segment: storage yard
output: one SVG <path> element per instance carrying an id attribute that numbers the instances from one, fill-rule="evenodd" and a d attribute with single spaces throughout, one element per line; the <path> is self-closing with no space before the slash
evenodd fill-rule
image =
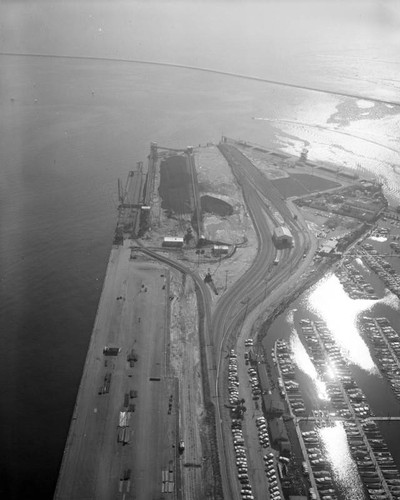
<path id="1" fill-rule="evenodd" d="M 379 300 L 388 288 L 399 297 L 398 261 L 388 264 L 387 257 L 397 252 L 395 236 L 379 253 L 368 239 L 387 240 L 397 220 L 384 199 L 379 184 L 332 165 L 316 164 L 259 146 L 222 137 L 221 143 L 176 150 L 152 143 L 147 166 L 139 162 L 129 174 L 125 186 L 118 182 L 119 215 L 109 264 L 59 476 L 55 498 L 185 499 L 224 498 L 231 500 L 310 498 L 330 500 L 350 498 L 325 457 L 324 433 L 331 428 L 343 433 L 356 480 L 364 499 L 400 498 L 400 477 L 392 455 L 375 422 L 379 421 L 353 378 L 339 346 L 324 322 L 304 317 L 297 333 L 326 390 L 326 401 L 314 410 L 305 402 L 290 344 L 284 338 L 277 341 L 271 353 L 264 353 L 260 343 L 270 324 L 296 297 L 331 269 L 352 300 Z M 399 334 L 386 318 L 363 317 L 363 334 L 372 347 L 377 365 L 395 393 L 399 397 Z M 381 281 L 373 282 L 358 268 L 361 260 Z M 394 218 L 382 227 L 382 216 Z"/>
<path id="2" fill-rule="evenodd" d="M 68 438 L 56 498 L 122 498 L 135 492 L 135 498 L 149 498 L 162 490 L 161 469 L 170 470 L 176 479 L 177 473 L 177 444 L 179 440 L 177 433 L 176 420 L 179 395 L 175 379 L 169 376 L 165 346 L 170 342 L 167 316 L 169 274 L 162 267 L 130 261 L 131 251 L 128 244 L 112 249 L 99 308 Z"/>

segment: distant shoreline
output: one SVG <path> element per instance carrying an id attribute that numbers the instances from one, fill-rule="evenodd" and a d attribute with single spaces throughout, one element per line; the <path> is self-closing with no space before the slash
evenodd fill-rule
<path id="1" fill-rule="evenodd" d="M 34 57 L 47 58 L 75 59 L 80 60 L 90 60 L 97 61 L 130 63 L 169 67 L 199 71 L 238 78 L 266 83 L 274 85 L 292 88 L 326 94 L 366 101 L 393 106 L 400 106 L 400 102 L 381 99 L 368 96 L 347 93 L 326 89 L 321 89 L 313 87 L 275 80 L 266 79 L 261 77 L 230 72 L 211 68 L 207 68 L 168 62 L 141 60 L 121 58 L 114 58 L 90 56 L 80 56 L 66 55 L 46 54 L 22 53 L 0 52 L 0 56 Z"/>

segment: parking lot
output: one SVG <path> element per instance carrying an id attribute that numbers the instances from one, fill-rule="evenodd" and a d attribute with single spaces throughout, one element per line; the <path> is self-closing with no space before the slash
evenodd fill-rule
<path id="1" fill-rule="evenodd" d="M 269 491 L 269 498 L 279 500 L 283 498 L 279 477 L 279 468 L 280 460 L 287 460 L 272 449 L 268 429 L 268 423 L 262 412 L 261 396 L 262 392 L 258 375 L 256 368 L 251 363 L 251 351 L 254 343 L 253 339 L 245 339 L 241 346 L 236 350 L 231 350 L 229 354 L 228 377 L 228 399 L 232 417 L 231 424 L 233 445 L 235 453 L 238 480 L 243 500 L 251 500 L 258 497 L 258 492 Z"/>

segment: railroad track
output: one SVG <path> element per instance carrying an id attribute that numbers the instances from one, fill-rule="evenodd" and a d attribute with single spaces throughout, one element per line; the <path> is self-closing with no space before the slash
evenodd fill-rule
<path id="1" fill-rule="evenodd" d="M 197 273 L 192 271 L 185 266 L 177 262 L 144 247 L 135 247 L 135 250 L 144 253 L 150 257 L 176 269 L 182 273 L 191 276 L 197 286 L 198 293 L 197 295 L 198 307 L 204 316 L 202 323 L 198 325 L 199 329 L 199 336 L 203 335 L 204 352 L 205 367 L 200 361 L 200 367 L 202 375 L 203 390 L 204 398 L 207 390 L 210 395 L 210 400 L 213 402 L 214 393 L 212 380 L 213 374 L 212 368 L 214 364 L 214 351 L 209 348 L 210 344 L 211 315 L 210 306 L 211 301 L 209 288 L 203 281 Z M 193 413 L 190 409 L 196 408 L 196 400 L 190 405 L 192 394 L 196 392 L 191 385 L 184 389 L 185 395 L 182 394 L 183 398 L 183 410 L 190 422 L 185 431 L 189 432 L 190 439 L 188 443 L 190 447 L 189 451 L 196 460 L 186 460 L 190 463 L 197 463 L 199 458 L 198 446 L 198 442 L 195 438 L 194 427 L 198 422 L 194 420 Z M 203 487 L 198 488 L 198 484 L 201 483 L 201 468 L 187 468 L 191 472 L 189 482 L 184 487 L 188 495 L 184 498 L 189 500 L 199 498 L 198 493 Z M 214 475 L 218 476 L 218 471 L 215 471 L 215 464 L 214 466 Z M 192 373 L 195 368 L 192 364 Z"/>
<path id="2" fill-rule="evenodd" d="M 231 167 L 233 172 L 242 188 L 245 201 L 254 225 L 259 243 L 258 253 L 250 268 L 220 300 L 210 323 L 210 306 L 209 291 L 199 276 L 180 264 L 146 249 L 140 249 L 145 253 L 191 276 L 196 283 L 201 296 L 205 314 L 204 335 L 206 345 L 214 344 L 213 352 L 206 348 L 207 366 L 212 368 L 211 358 L 214 353 L 217 358 L 217 368 L 216 373 L 209 369 L 202 375 L 208 378 L 211 398 L 215 397 L 217 441 L 219 454 L 221 479 L 225 499 L 233 500 L 241 498 L 237 485 L 236 468 L 230 434 L 223 425 L 228 411 L 223 407 L 225 395 L 223 391 L 224 362 L 223 355 L 231 334 L 238 332 L 246 307 L 250 311 L 283 282 L 291 277 L 294 267 L 299 264 L 305 247 L 309 242 L 310 237 L 306 228 L 301 228 L 291 220 L 292 214 L 276 190 L 256 167 L 236 149 L 229 146 L 229 150 L 222 151 Z M 282 215 L 287 225 L 292 229 L 295 240 L 295 247 L 293 251 L 285 250 L 282 259 L 286 266 L 280 265 L 278 269 L 273 267 L 272 263 L 276 252 L 272 244 L 271 235 L 275 223 L 270 204 Z M 246 306 L 240 302 L 247 294 L 250 298 Z"/>
<path id="3" fill-rule="evenodd" d="M 243 314 L 251 311 L 263 300 L 284 282 L 290 279 L 294 269 L 300 262 L 306 245 L 310 243 L 310 237 L 307 231 L 302 235 L 299 226 L 292 221 L 292 214 L 276 189 L 255 166 L 234 147 L 221 145 L 220 149 L 230 165 L 235 176 L 242 188 L 245 201 L 253 222 L 259 244 L 258 253 L 249 269 L 221 299 L 213 315 L 213 326 L 212 330 L 215 334 L 214 340 L 219 356 L 216 383 L 216 389 L 218 405 L 217 410 L 217 424 L 221 469 L 225 463 L 226 471 L 224 498 L 239 499 L 240 495 L 237 487 L 236 470 L 233 454 L 233 445 L 229 442 L 230 431 L 223 417 L 229 418 L 229 414 L 223 406 L 224 402 L 224 367 L 226 363 L 223 356 L 231 337 L 237 337 L 243 324 Z M 287 267 L 273 268 L 272 263 L 275 251 L 272 245 L 271 233 L 276 221 L 273 217 L 271 206 L 281 214 L 288 226 L 292 229 L 295 240 L 295 248 L 291 251 L 287 250 L 283 251 L 283 261 Z M 250 297 L 245 306 L 241 301 L 246 296 Z"/>

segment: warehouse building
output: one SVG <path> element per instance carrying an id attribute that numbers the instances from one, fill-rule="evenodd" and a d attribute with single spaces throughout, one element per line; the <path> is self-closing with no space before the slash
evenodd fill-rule
<path id="1" fill-rule="evenodd" d="M 325 256 L 333 253 L 337 246 L 338 242 L 335 240 L 327 240 L 329 241 L 325 241 L 321 248 L 320 248 L 318 252 L 321 256 Z"/>
<path id="2" fill-rule="evenodd" d="M 182 248 L 184 242 L 184 238 L 182 237 L 164 237 L 162 245 L 163 247 L 178 248 Z"/>
<path id="3" fill-rule="evenodd" d="M 212 249 L 212 253 L 214 256 L 218 256 L 227 255 L 229 252 L 229 246 L 227 245 L 214 245 Z"/>
<path id="4" fill-rule="evenodd" d="M 273 240 L 276 247 L 279 248 L 289 247 L 293 246 L 293 237 L 289 229 L 285 226 L 279 226 L 275 228 L 274 229 L 273 236 Z"/>
<path id="5" fill-rule="evenodd" d="M 271 441 L 279 450 L 281 454 L 285 455 L 289 455 L 291 451 L 291 447 L 290 442 L 286 428 L 282 417 L 281 417 L 270 420 L 269 424 Z"/>

